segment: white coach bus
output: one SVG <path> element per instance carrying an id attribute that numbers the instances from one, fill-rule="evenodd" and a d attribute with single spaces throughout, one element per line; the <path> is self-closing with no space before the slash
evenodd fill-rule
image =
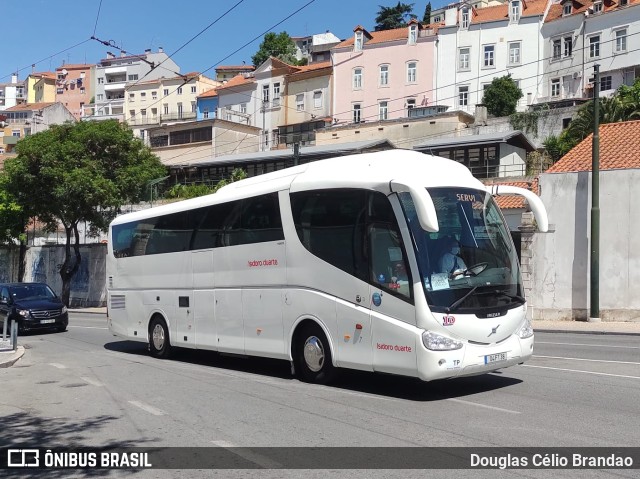
<path id="1" fill-rule="evenodd" d="M 301 380 L 322 383 L 329 381 L 337 367 L 413 376 L 425 380 L 480 374 L 524 362 L 533 354 L 533 330 L 528 320 L 516 250 L 500 210 L 487 188 L 460 163 L 411 151 L 393 150 L 323 160 L 232 183 L 214 194 L 119 216 L 111 223 L 107 267 L 109 329 L 117 336 L 148 343 L 152 356 L 167 358 L 173 346 L 289 360 Z M 541 201 L 533 192 L 513 187 L 502 187 L 498 193 L 524 195 L 534 213 L 539 230 L 547 231 L 547 214 Z"/>

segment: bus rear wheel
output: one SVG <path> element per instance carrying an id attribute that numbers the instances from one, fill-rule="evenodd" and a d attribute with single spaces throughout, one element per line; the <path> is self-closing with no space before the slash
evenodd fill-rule
<path id="1" fill-rule="evenodd" d="M 163 318 L 156 317 L 151 320 L 149 331 L 149 350 L 152 356 L 157 358 L 164 359 L 168 358 L 171 353 L 171 348 L 168 329 Z"/>
<path id="2" fill-rule="evenodd" d="M 301 379 L 306 382 L 321 384 L 327 384 L 335 377 L 335 369 L 332 363 L 332 357 L 328 341 L 322 329 L 316 323 L 311 323 L 304 326 L 297 336 L 295 361 L 298 374 Z"/>

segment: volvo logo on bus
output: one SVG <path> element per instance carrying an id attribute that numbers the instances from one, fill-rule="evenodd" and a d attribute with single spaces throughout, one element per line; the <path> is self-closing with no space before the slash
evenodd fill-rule
<path id="1" fill-rule="evenodd" d="M 443 316 L 443 326 L 449 326 L 454 324 L 455 322 L 455 317 L 450 315 L 447 315 Z"/>

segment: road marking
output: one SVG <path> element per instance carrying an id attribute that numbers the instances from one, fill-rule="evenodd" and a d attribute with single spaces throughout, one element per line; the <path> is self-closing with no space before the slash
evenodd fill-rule
<path id="1" fill-rule="evenodd" d="M 49 363 L 50 365 L 55 367 L 59 369 L 66 369 L 67 367 L 65 365 L 57 363 Z"/>
<path id="2" fill-rule="evenodd" d="M 602 360 L 596 359 L 576 358 L 567 357 L 547 356 L 543 356 L 535 355 L 532 357 L 537 358 L 559 359 L 568 360 L 581 361 L 609 363 L 624 364 L 640 365 L 640 363 L 638 362 L 616 361 L 614 360 Z"/>
<path id="3" fill-rule="evenodd" d="M 103 384 L 96 380 L 90 378 L 84 377 L 79 378 L 81 379 L 89 384 L 94 385 L 92 386 L 100 387 L 104 386 Z"/>
<path id="4" fill-rule="evenodd" d="M 607 345 L 601 344 L 595 344 L 575 343 L 553 342 L 536 341 L 535 344 L 543 344 L 560 345 L 583 346 L 604 347 L 609 348 L 632 349 L 640 349 L 640 347 L 626 346 Z"/>
<path id="5" fill-rule="evenodd" d="M 622 375 L 606 373 L 598 372 L 577 370 L 560 368 L 549 367 L 543 366 L 538 366 L 525 364 L 521 367 L 537 368 L 555 370 L 569 372 L 574 372 L 581 373 L 598 375 L 625 378 L 640 379 L 640 377 L 636 376 Z"/>
<path id="6" fill-rule="evenodd" d="M 218 447 L 229 449 L 234 454 L 260 466 L 267 469 L 284 469 L 283 465 L 265 456 L 253 452 L 248 448 L 243 448 L 226 441 L 211 441 L 211 443 Z"/>
<path id="7" fill-rule="evenodd" d="M 106 330 L 109 328 L 103 327 L 95 327 L 77 326 L 68 326 L 68 328 L 73 328 L 90 329 Z"/>
<path id="8" fill-rule="evenodd" d="M 131 404 L 151 414 L 156 416 L 160 416 L 165 415 L 165 412 L 159 409 L 153 407 L 144 403 L 137 401 L 127 401 Z"/>
<path id="9" fill-rule="evenodd" d="M 485 405 L 473 402 L 462 400 L 460 399 L 450 398 L 446 400 L 449 401 L 456 402 L 458 403 L 480 407 L 508 413 L 515 414 L 520 414 L 520 412 L 518 411 L 510 410 L 492 406 Z"/>

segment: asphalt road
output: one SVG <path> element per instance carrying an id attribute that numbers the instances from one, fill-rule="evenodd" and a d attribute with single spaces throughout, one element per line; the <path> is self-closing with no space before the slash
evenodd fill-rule
<path id="1" fill-rule="evenodd" d="M 428 383 L 412 379 L 347 371 L 331 386 L 306 385 L 291 377 L 287 362 L 261 359 L 230 358 L 207 352 L 182 351 L 169 362 L 148 357 L 145 345 L 116 339 L 107 331 L 105 315 L 72 314 L 68 332 L 22 336 L 21 343 L 27 350 L 25 356 L 12 367 L 0 371 L 0 444 L 16 443 L 44 447 L 83 446 L 186 446 L 190 447 L 319 446 L 539 447 L 640 446 L 640 343 L 638 336 L 536 333 L 535 357 L 527 364 L 483 376 Z M 615 477 L 637 477 L 637 471 L 593 471 L 541 470 L 478 471 L 429 471 L 429 477 L 495 477 L 501 475 L 528 477 L 601 477 L 615 473 Z M 191 471 L 188 477 L 327 477 L 327 471 Z M 333 477 L 426 477 L 424 470 L 342 471 L 331 471 Z M 180 470 L 157 470 L 140 472 L 134 477 L 184 477 Z M 70 477 L 65 471 L 48 471 L 47 477 Z"/>

